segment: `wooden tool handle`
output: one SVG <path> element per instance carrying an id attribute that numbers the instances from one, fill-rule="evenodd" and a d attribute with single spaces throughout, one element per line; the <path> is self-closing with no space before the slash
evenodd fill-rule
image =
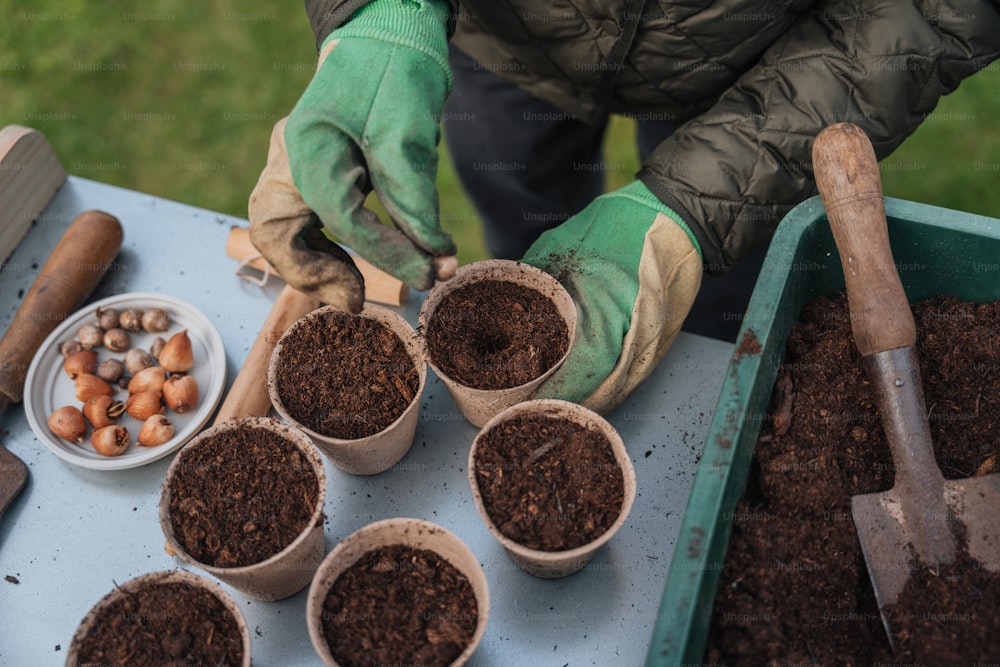
<path id="1" fill-rule="evenodd" d="M 117 218 L 101 211 L 91 210 L 80 214 L 69 226 L 42 267 L 15 315 L 0 344 L 0 392 L 11 402 L 20 402 L 28 367 L 37 349 L 52 330 L 68 316 L 81 307 L 105 274 L 120 250 L 123 238 L 122 228 Z"/>
<path id="2" fill-rule="evenodd" d="M 396 306 L 404 304 L 408 295 L 408 287 L 403 282 L 378 268 L 357 255 L 351 255 L 365 282 L 365 298 L 370 301 Z M 229 257 L 261 271 L 267 271 L 276 275 L 280 275 L 261 255 L 250 239 L 248 229 L 236 226 L 232 228 L 226 242 L 226 252 Z"/>
<path id="3" fill-rule="evenodd" d="M 320 306 L 320 302 L 286 285 L 279 294 L 213 422 L 217 424 L 232 419 L 250 416 L 266 416 L 269 412 L 271 404 L 267 388 L 267 371 L 272 352 L 281 336 L 292 323 Z"/>
<path id="4" fill-rule="evenodd" d="M 865 355 L 914 345 L 916 338 L 914 319 L 894 262 L 889 241 L 879 169 L 873 147 L 864 132 L 854 124 L 840 123 L 826 128 L 816 137 L 813 147 L 813 167 L 817 185 L 840 256 L 844 274 L 854 338 L 861 354 Z"/>

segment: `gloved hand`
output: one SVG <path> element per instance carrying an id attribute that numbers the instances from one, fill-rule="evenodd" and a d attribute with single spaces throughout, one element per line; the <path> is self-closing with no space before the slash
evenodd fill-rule
<path id="1" fill-rule="evenodd" d="M 249 200 L 250 236 L 254 245 L 288 283 L 320 300 L 356 313 L 363 305 L 363 279 L 348 255 L 326 236 L 334 237 L 374 264 L 416 289 L 429 289 L 435 278 L 434 258 L 455 253 L 454 243 L 438 224 L 438 199 L 434 183 L 438 164 L 439 120 L 452 83 L 447 57 L 446 22 L 449 9 L 446 0 L 374 0 L 355 12 L 350 21 L 330 34 L 322 46 L 316 74 L 290 114 L 275 125 L 266 166 Z M 374 212 L 364 207 L 365 197 L 374 189 L 395 226 L 385 225 Z"/>
<path id="2" fill-rule="evenodd" d="M 535 393 L 532 398 L 559 398 L 579 403 L 603 414 L 617 406 L 650 374 L 676 336 L 691 307 L 702 281 L 702 259 L 695 237 L 677 215 L 655 197 L 640 181 L 598 197 L 586 208 L 557 227 L 544 233 L 529 249 L 522 260 L 555 276 L 568 290 L 578 309 L 576 340 L 565 362 Z"/>

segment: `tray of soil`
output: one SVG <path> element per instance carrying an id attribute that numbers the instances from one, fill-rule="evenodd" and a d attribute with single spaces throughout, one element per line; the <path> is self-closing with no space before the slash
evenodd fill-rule
<path id="1" fill-rule="evenodd" d="M 341 469 L 352 474 L 369 475 L 385 471 L 402 459 L 411 447 L 418 423 L 420 399 L 426 382 L 426 366 L 424 352 L 411 325 L 398 313 L 381 306 L 366 303 L 360 314 L 354 316 L 330 306 L 321 307 L 292 324 L 279 340 L 272 354 L 268 370 L 268 388 L 274 408 L 281 417 L 305 431 L 325 455 Z"/>
<path id="2" fill-rule="evenodd" d="M 897 654 L 891 652 L 853 522 L 851 496 L 888 490 L 893 484 L 893 466 L 871 386 L 852 336 L 841 266 L 819 197 L 797 206 L 779 226 L 749 306 L 713 418 L 675 551 L 648 657 L 650 665 L 708 662 L 718 664 L 887 664 L 970 665 L 1000 656 L 1000 575 L 965 557 L 949 568 L 913 570 L 907 588 L 889 614 L 896 633 Z M 917 324 L 917 350 L 937 463 L 947 479 L 997 472 L 1000 440 L 1000 303 L 1000 221 L 886 197 L 885 202 L 893 256 Z"/>
<path id="3" fill-rule="evenodd" d="M 127 665 L 137 667 L 182 664 L 195 664 L 243 667 L 251 666 L 251 641 L 247 625 L 238 605 L 218 584 L 188 572 L 177 570 L 152 572 L 117 585 L 87 613 L 71 641 L 65 662 L 68 667 L 80 665 Z"/>
<path id="4" fill-rule="evenodd" d="M 307 588 L 325 552 L 323 505 L 326 491 L 326 478 L 322 458 L 310 439 L 298 430 L 273 418 L 249 417 L 227 421 L 207 429 L 183 447 L 169 467 L 163 483 L 159 509 L 159 521 L 170 551 L 186 562 L 214 576 L 251 597 L 262 600 L 280 600 Z"/>
<path id="5" fill-rule="evenodd" d="M 610 540 L 627 520 L 636 492 L 636 474 L 624 445 L 613 426 L 593 411 L 573 403 L 555 399 L 536 399 L 513 405 L 491 419 L 478 433 L 469 454 L 468 472 L 471 489 L 481 519 L 517 565 L 530 574 L 545 578 L 563 577 L 583 569 L 594 553 Z"/>
<path id="6" fill-rule="evenodd" d="M 326 665 L 344 667 L 379 665 L 461 666 L 469 660 L 485 633 L 489 611 L 489 588 L 478 559 L 456 535 L 436 524 L 419 519 L 395 518 L 371 523 L 345 538 L 325 557 L 310 586 L 307 603 L 307 621 L 312 644 Z"/>
<path id="7" fill-rule="evenodd" d="M 418 314 L 418 330 L 422 333 L 429 365 L 442 380 L 462 413 L 469 422 L 479 427 L 505 408 L 528 398 L 564 361 L 573 343 L 577 317 L 575 305 L 565 288 L 552 276 L 530 265 L 508 260 L 488 260 L 464 265 L 451 280 L 437 283 L 428 294 Z"/>

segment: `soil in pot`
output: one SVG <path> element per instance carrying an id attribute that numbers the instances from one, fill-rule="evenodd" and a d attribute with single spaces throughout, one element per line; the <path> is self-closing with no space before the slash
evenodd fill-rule
<path id="1" fill-rule="evenodd" d="M 241 665 L 243 660 L 242 638 L 238 626 L 231 613 L 216 597 L 206 591 L 182 582 L 162 582 L 145 587 L 108 605 L 95 620 L 90 630 L 81 640 L 78 647 L 78 661 L 80 665 L 90 664 L 138 667 L 180 664 Z"/>
<path id="2" fill-rule="evenodd" d="M 478 618 L 477 602 L 470 582 L 457 568 L 433 551 L 395 544 L 379 547 L 368 552 L 336 578 L 324 599 L 322 620 L 323 634 L 333 656 L 342 667 L 400 664 L 410 665 L 449 666 L 463 651 L 475 634 Z"/>
<path id="3" fill-rule="evenodd" d="M 501 533 L 525 547 L 543 551 L 560 551 L 572 549 L 591 542 L 609 529 L 619 516 L 624 498 L 624 480 L 610 444 L 604 434 L 568 420 L 540 415 L 522 415 L 500 422 L 485 433 L 476 450 L 475 473 L 484 508 Z"/>
<path id="4" fill-rule="evenodd" d="M 768 412 L 763 417 L 746 494 L 732 517 L 733 530 L 717 590 L 705 661 L 714 664 L 887 664 L 970 665 L 1000 656 L 1000 572 L 991 572 L 965 557 L 941 571 L 916 570 L 892 613 L 899 654 L 891 654 L 853 523 L 851 496 L 884 491 L 893 485 L 893 465 L 871 388 L 852 337 L 846 298 L 833 299 L 821 298 L 809 303 L 788 337 L 786 361 L 779 371 Z M 1000 443 L 1000 302 L 981 304 L 937 296 L 913 305 L 924 390 L 937 461 L 946 479 L 997 472 Z"/>
<path id="5" fill-rule="evenodd" d="M 250 427 L 220 431 L 211 437 L 206 446 L 182 450 L 183 470 L 170 479 L 170 516 L 175 538 L 192 557 L 204 564 L 216 567 L 241 567 L 261 562 L 280 552 L 297 538 L 308 526 L 314 512 L 319 492 L 317 476 L 309 462 L 290 441 L 267 429 Z"/>
<path id="6" fill-rule="evenodd" d="M 397 420 L 411 403 L 420 388 L 418 371 L 400 337 L 378 321 L 331 310 L 297 323 L 295 335 L 282 340 L 282 359 L 277 368 L 276 386 L 288 415 L 302 425 L 324 436 L 348 440 L 366 437 L 380 432 Z"/>
<path id="7" fill-rule="evenodd" d="M 552 300 L 537 290 L 510 281 L 484 280 L 463 286 L 443 296 L 429 320 L 425 332 L 428 354 L 435 365 L 444 373 L 462 385 L 476 389 L 489 390 L 507 389 L 525 384 L 544 374 L 562 358 L 569 344 L 569 332 L 566 324 Z"/>

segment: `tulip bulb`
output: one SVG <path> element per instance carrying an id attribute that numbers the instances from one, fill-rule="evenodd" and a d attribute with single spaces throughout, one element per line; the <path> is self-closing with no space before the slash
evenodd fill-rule
<path id="1" fill-rule="evenodd" d="M 199 389 L 195 378 L 190 375 L 171 375 L 163 385 L 163 397 L 168 408 L 177 413 L 185 413 L 196 406 L 199 394 Z"/>
<path id="2" fill-rule="evenodd" d="M 135 374 L 128 383 L 127 390 L 130 394 L 135 394 L 150 391 L 160 392 L 166 379 L 166 373 L 163 367 L 157 366 L 149 366 Z"/>
<path id="3" fill-rule="evenodd" d="M 194 361 L 192 345 L 186 329 L 171 336 L 161 350 L 158 357 L 159 364 L 170 373 L 185 373 L 193 367 Z"/>
<path id="4" fill-rule="evenodd" d="M 154 414 L 162 414 L 165 410 L 162 401 L 162 393 L 159 391 L 144 391 L 138 393 L 130 394 L 126 402 L 126 410 L 130 416 L 140 421 L 144 421 Z"/>
<path id="5" fill-rule="evenodd" d="M 87 429 L 83 413 L 76 406 L 64 406 L 54 411 L 48 419 L 48 427 L 59 437 L 77 443 L 82 443 Z"/>
<path id="6" fill-rule="evenodd" d="M 111 457 L 120 455 L 126 451 L 129 445 L 129 435 L 127 430 L 124 426 L 116 425 L 110 425 L 94 431 L 91 437 L 91 444 L 98 453 L 105 456 Z"/>
<path id="7" fill-rule="evenodd" d="M 109 383 L 95 375 L 86 373 L 79 374 L 75 381 L 75 388 L 76 398 L 80 401 L 84 403 L 95 396 L 102 395 L 112 395 L 113 389 Z"/>
<path id="8" fill-rule="evenodd" d="M 170 419 L 164 415 L 160 414 L 154 414 L 147 418 L 143 424 L 138 434 L 136 444 L 145 447 L 151 447 L 161 445 L 170 440 L 174 434 L 174 427 Z"/>

